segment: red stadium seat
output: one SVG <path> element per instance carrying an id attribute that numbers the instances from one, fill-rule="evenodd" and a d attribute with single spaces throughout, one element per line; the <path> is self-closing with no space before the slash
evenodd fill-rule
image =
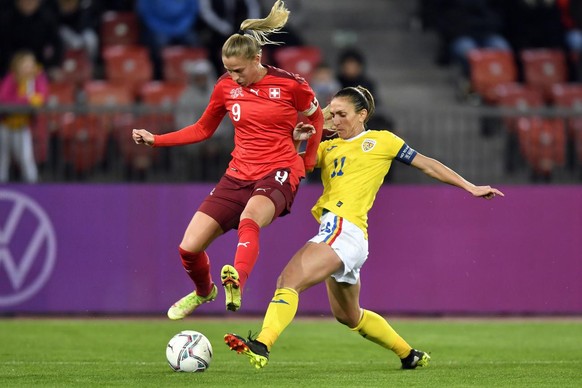
<path id="1" fill-rule="evenodd" d="M 108 133 L 118 126 L 123 126 L 126 122 L 131 121 L 132 115 L 128 108 L 133 104 L 135 100 L 132 91 L 123 85 L 101 80 L 94 80 L 85 84 L 84 89 L 84 94 L 87 105 L 91 108 L 98 108 L 98 110 L 92 110 L 90 113 L 99 117 L 102 130 Z"/>
<path id="2" fill-rule="evenodd" d="M 566 138 L 564 121 L 560 119 L 554 119 L 536 117 L 532 118 L 520 118 L 517 123 L 519 144 L 520 151 L 535 175 L 539 177 L 547 178 L 551 176 L 554 169 L 559 166 L 563 166 L 565 162 L 566 144 Z"/>
<path id="3" fill-rule="evenodd" d="M 552 87 L 551 94 L 551 102 L 556 107 L 571 109 L 571 113 L 566 120 L 567 125 L 568 143 L 570 147 L 569 163 L 572 167 L 576 158 L 581 165 L 582 163 L 582 84 L 574 83 L 568 83 L 566 84 L 557 84 Z"/>
<path id="4" fill-rule="evenodd" d="M 155 129 L 156 133 L 166 132 L 174 129 L 174 112 L 172 108 L 184 89 L 184 84 L 151 81 L 142 85 L 138 93 L 138 97 L 145 106 L 145 111 L 136 116 L 127 117 L 121 124 L 113 126 L 113 138 L 119 148 L 123 159 L 123 163 L 129 176 L 143 176 L 155 163 L 159 155 L 159 149 L 135 145 L 130 134 L 133 128 L 148 128 Z"/>
<path id="5" fill-rule="evenodd" d="M 197 47 L 169 46 L 162 49 L 163 69 L 163 76 L 165 81 L 172 82 L 187 82 L 188 78 L 187 68 L 189 64 L 197 60 L 204 59 L 208 59 L 208 52 L 207 48 Z"/>
<path id="6" fill-rule="evenodd" d="M 62 108 L 62 106 L 74 105 L 76 98 L 76 89 L 74 85 L 69 83 L 50 83 L 47 99 L 45 106 L 49 109 L 39 115 L 39 119 L 43 120 L 49 133 L 54 133 L 61 127 L 63 118 L 67 113 Z"/>
<path id="7" fill-rule="evenodd" d="M 70 115 L 69 109 L 63 108 L 74 104 L 76 100 L 76 87 L 72 83 L 59 83 L 49 83 L 48 94 L 45 106 L 47 109 L 42 111 L 37 115 L 37 119 L 33 127 L 34 135 L 34 144 L 35 160 L 40 163 L 46 162 L 49 157 L 49 143 L 53 137 L 58 140 L 58 133 L 62 127 L 67 115 Z"/>
<path id="8" fill-rule="evenodd" d="M 103 53 L 106 79 L 114 83 L 123 84 L 130 88 L 133 93 L 137 93 L 142 84 L 153 79 L 153 70 L 148 51 L 144 46 L 112 46 L 106 48 Z"/>
<path id="9" fill-rule="evenodd" d="M 184 90 L 185 85 L 181 83 L 167 82 L 155 81 L 151 81 L 144 84 L 139 91 L 139 97 L 144 104 L 153 105 L 169 106 L 176 103 L 176 102 Z"/>
<path id="10" fill-rule="evenodd" d="M 69 114 L 63 124 L 60 133 L 62 144 L 62 155 L 66 164 L 73 172 L 76 177 L 83 176 L 93 171 L 104 160 L 106 144 L 107 134 L 103 129 L 98 116 L 92 115 L 79 115 Z"/>
<path id="11" fill-rule="evenodd" d="M 55 82 L 51 82 L 49 85 L 47 100 L 45 105 L 48 107 L 55 107 L 63 105 L 70 105 L 75 103 L 76 97 L 76 88 L 74 84 L 69 83 Z"/>
<path id="12" fill-rule="evenodd" d="M 520 52 L 520 56 L 523 64 L 524 78 L 525 83 L 540 90 L 548 102 L 552 99 L 551 90 L 554 85 L 563 83 L 568 80 L 568 73 L 565 55 L 563 51 L 558 49 L 525 49 Z"/>
<path id="13" fill-rule="evenodd" d="M 322 62 L 322 56 L 321 51 L 318 47 L 306 46 L 300 47 L 277 47 L 273 53 L 273 57 L 278 67 L 295 74 L 298 74 L 309 81 L 314 70 Z"/>
<path id="14" fill-rule="evenodd" d="M 84 93 L 87 104 L 91 106 L 95 106 L 116 107 L 122 105 L 131 105 L 134 101 L 134 96 L 130 90 L 125 85 L 101 80 L 88 81 L 84 86 Z"/>
<path id="15" fill-rule="evenodd" d="M 66 49 L 61 67 L 63 77 L 62 82 L 72 83 L 77 86 L 80 86 L 93 78 L 93 65 L 91 60 L 85 50 L 67 50 Z"/>
<path id="16" fill-rule="evenodd" d="M 574 83 L 560 83 L 552 86 L 551 93 L 551 102 L 554 106 L 572 108 L 582 111 L 582 84 Z"/>
<path id="17" fill-rule="evenodd" d="M 507 84 L 501 84 L 496 86 L 490 91 L 490 95 L 494 98 L 497 106 L 515 109 L 519 111 L 523 111 L 525 115 L 528 110 L 544 107 L 544 101 L 542 93 L 536 89 L 517 83 L 509 83 Z M 508 130 L 511 132 L 515 131 L 515 125 L 518 115 L 511 115 L 503 119 Z"/>
<path id="18" fill-rule="evenodd" d="M 101 45 L 103 48 L 114 45 L 136 45 L 139 41 L 139 23 L 137 15 L 132 12 L 127 12 L 107 11 L 101 16 L 100 39 Z"/>
<path id="19" fill-rule="evenodd" d="M 152 81 L 143 85 L 139 92 L 139 98 L 143 104 L 149 106 L 146 111 L 137 118 L 140 121 L 146 123 L 143 127 L 149 127 L 156 128 L 156 131 L 165 132 L 175 130 L 174 118 L 175 112 L 173 108 L 178 99 L 185 89 L 185 85 L 181 83 L 173 83 L 157 81 Z"/>
<path id="20" fill-rule="evenodd" d="M 485 103 L 496 104 L 496 96 L 493 90 L 498 85 L 509 83 L 513 83 L 517 81 L 517 68 L 514 55 L 511 51 L 491 49 L 474 49 L 469 54 L 470 76 L 472 90 L 484 99 Z"/>

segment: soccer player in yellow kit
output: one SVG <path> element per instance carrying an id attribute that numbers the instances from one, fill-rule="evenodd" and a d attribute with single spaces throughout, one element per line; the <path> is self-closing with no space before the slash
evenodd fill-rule
<path id="1" fill-rule="evenodd" d="M 367 215 L 392 161 L 396 160 L 417 168 L 430 177 L 466 190 L 474 196 L 491 199 L 504 193 L 489 186 L 476 186 L 437 160 L 424 156 L 410 147 L 400 138 L 389 131 L 379 130 L 366 130 L 365 124 L 374 112 L 374 98 L 367 89 L 360 86 L 343 88 L 335 95 L 326 109 L 331 116 L 332 128 L 337 134 L 336 138 L 320 143 L 317 154 L 317 166 L 321 168 L 321 176 L 324 188 L 323 193 L 311 211 L 320 224 L 319 233 L 307 242 L 290 260 L 279 277 L 275 293 L 265 315 L 261 331 L 256 338 L 245 339 L 235 334 L 225 334 L 225 341 L 230 348 L 249 357 L 251 364 L 258 368 L 266 366 L 272 346 L 294 317 L 298 309 L 299 294 L 312 286 L 325 281 L 332 312 L 337 320 L 365 338 L 392 351 L 400 358 L 403 370 L 429 365 L 430 356 L 425 352 L 414 349 L 377 313 L 361 308 L 359 303 L 360 285 L 360 270 L 368 257 Z M 309 124 L 302 128 L 296 128 L 294 136 L 299 138 L 315 131 Z"/>

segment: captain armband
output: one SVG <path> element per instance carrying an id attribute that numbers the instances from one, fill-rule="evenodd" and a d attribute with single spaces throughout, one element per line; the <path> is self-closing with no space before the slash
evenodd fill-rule
<path id="1" fill-rule="evenodd" d="M 413 162 L 412 161 L 418 152 L 416 151 L 410 147 L 405 143 L 403 145 L 397 154 L 395 158 L 395 159 L 408 165 L 409 165 Z"/>
<path id="2" fill-rule="evenodd" d="M 311 116 L 317 109 L 319 105 L 319 104 L 316 98 L 314 98 L 314 99 L 310 104 L 309 108 L 301 113 L 302 113 L 306 116 Z"/>

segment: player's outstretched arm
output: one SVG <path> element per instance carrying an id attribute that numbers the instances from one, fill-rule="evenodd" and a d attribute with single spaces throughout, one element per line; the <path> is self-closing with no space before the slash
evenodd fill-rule
<path id="1" fill-rule="evenodd" d="M 144 144 L 149 146 L 153 146 L 154 142 L 154 135 L 148 131 L 144 129 L 133 129 L 132 133 L 132 137 L 135 143 L 138 144 Z"/>
<path id="2" fill-rule="evenodd" d="M 419 153 L 417 153 L 412 162 L 411 165 L 419 169 L 427 175 L 440 181 L 449 184 L 462 188 L 466 190 L 476 197 L 481 197 L 487 199 L 493 199 L 496 195 L 505 196 L 502 192 L 495 188 L 488 186 L 477 186 L 467 181 L 457 173 L 439 161 L 435 159 L 427 157 Z"/>

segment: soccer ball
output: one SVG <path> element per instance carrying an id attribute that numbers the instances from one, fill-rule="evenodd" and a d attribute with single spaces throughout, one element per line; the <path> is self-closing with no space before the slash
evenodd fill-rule
<path id="1" fill-rule="evenodd" d="M 184 330 L 172 337 L 168 343 L 166 349 L 166 355 L 168 363 L 173 370 L 179 372 L 204 372 L 210 365 L 212 358 L 212 347 L 210 342 L 206 336 L 199 332 L 191 330 Z"/>

